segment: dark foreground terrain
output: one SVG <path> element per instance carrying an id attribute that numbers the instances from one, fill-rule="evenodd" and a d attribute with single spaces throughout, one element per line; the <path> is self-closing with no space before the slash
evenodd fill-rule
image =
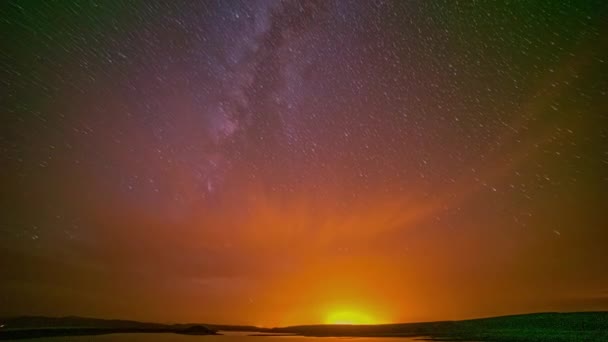
<path id="1" fill-rule="evenodd" d="M 17 317 L 11 318 L 0 319 L 0 340 L 10 340 L 47 337 L 99 335 L 118 333 L 172 333 L 194 335 L 216 335 L 216 330 L 204 325 L 194 324 L 170 324 L 146 323 L 134 321 L 120 320 L 111 320 L 77 317 Z"/>
<path id="2" fill-rule="evenodd" d="M 542 313 L 506 316 L 469 320 L 377 325 L 364 325 L 350 326 L 346 325 L 330 326 L 325 325 L 299 326 L 272 329 L 273 332 L 293 333 L 308 336 L 369 336 L 380 337 L 384 336 L 423 337 L 435 340 L 464 341 L 608 341 L 608 312 L 581 312 L 579 313 Z"/>
<path id="3" fill-rule="evenodd" d="M 540 313 L 468 320 L 376 325 L 318 325 L 296 326 L 268 329 L 249 326 L 239 326 L 200 324 L 163 324 L 116 320 L 109 320 L 74 317 L 51 318 L 43 317 L 27 317 L 9 318 L 0 320 L 0 340 L 58 336 L 94 335 L 117 333 L 172 333 L 202 335 L 216 334 L 217 330 L 250 331 L 266 333 L 295 334 L 305 336 L 382 337 L 418 337 L 434 340 L 459 341 L 608 341 L 608 312 L 582 312 L 580 313 Z"/>

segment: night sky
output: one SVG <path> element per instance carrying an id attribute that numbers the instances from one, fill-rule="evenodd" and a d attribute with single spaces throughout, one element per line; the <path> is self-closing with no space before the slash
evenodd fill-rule
<path id="1" fill-rule="evenodd" d="M 355 312 L 371 323 L 453 319 L 539 311 L 608 310 L 608 2 L 604 1 L 193 1 L 5 1 L 0 2 L 0 296 L 0 315 L 75 315 L 174 322 L 178 321 L 270 325 L 322 323 L 338 311 Z"/>

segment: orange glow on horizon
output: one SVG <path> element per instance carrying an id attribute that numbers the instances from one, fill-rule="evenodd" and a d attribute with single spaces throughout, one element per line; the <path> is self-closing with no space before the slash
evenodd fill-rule
<path id="1" fill-rule="evenodd" d="M 326 319 L 325 324 L 357 325 L 379 324 L 379 322 L 371 316 L 362 312 L 353 310 L 339 310 L 330 312 Z"/>

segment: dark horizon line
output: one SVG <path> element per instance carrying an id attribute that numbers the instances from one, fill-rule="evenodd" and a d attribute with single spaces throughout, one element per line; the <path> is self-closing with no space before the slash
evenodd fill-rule
<path id="1" fill-rule="evenodd" d="M 212 323 L 190 322 L 165 322 L 116 318 L 104 318 L 88 316 L 69 315 L 59 316 L 31 315 L 26 315 L 4 316 L 0 317 L 0 323 L 4 320 L 41 318 L 42 319 L 83 319 L 105 321 L 109 322 L 113 321 L 120 322 L 126 322 L 142 324 L 177 325 L 201 325 L 213 327 L 237 327 L 263 329 L 267 330 L 276 329 L 325 326 L 358 326 L 362 327 L 369 326 L 393 326 L 410 324 L 429 323 L 457 322 L 483 320 L 497 318 L 503 318 L 532 315 L 555 314 L 599 313 L 608 313 L 608 310 L 583 310 L 581 311 L 540 311 L 509 314 L 493 316 L 486 316 L 458 319 L 452 319 L 421 321 L 398 322 L 371 324 L 342 324 L 320 323 L 300 324 L 281 326 L 274 326 L 270 327 L 251 324 Z"/>

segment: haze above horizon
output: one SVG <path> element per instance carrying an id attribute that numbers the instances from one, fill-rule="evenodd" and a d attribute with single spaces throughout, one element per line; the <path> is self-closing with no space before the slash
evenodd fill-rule
<path id="1" fill-rule="evenodd" d="M 0 316 L 24 315 L 126 317 L 141 321 L 209 322 L 269 326 L 322 323 L 379 323 L 448 320 L 529 312 L 608 310 L 608 215 L 608 117 L 606 97 L 608 90 L 608 1 L 507 2 L 290 0 L 29 2 L 8 0 L 0 2 L 0 114 Z"/>

